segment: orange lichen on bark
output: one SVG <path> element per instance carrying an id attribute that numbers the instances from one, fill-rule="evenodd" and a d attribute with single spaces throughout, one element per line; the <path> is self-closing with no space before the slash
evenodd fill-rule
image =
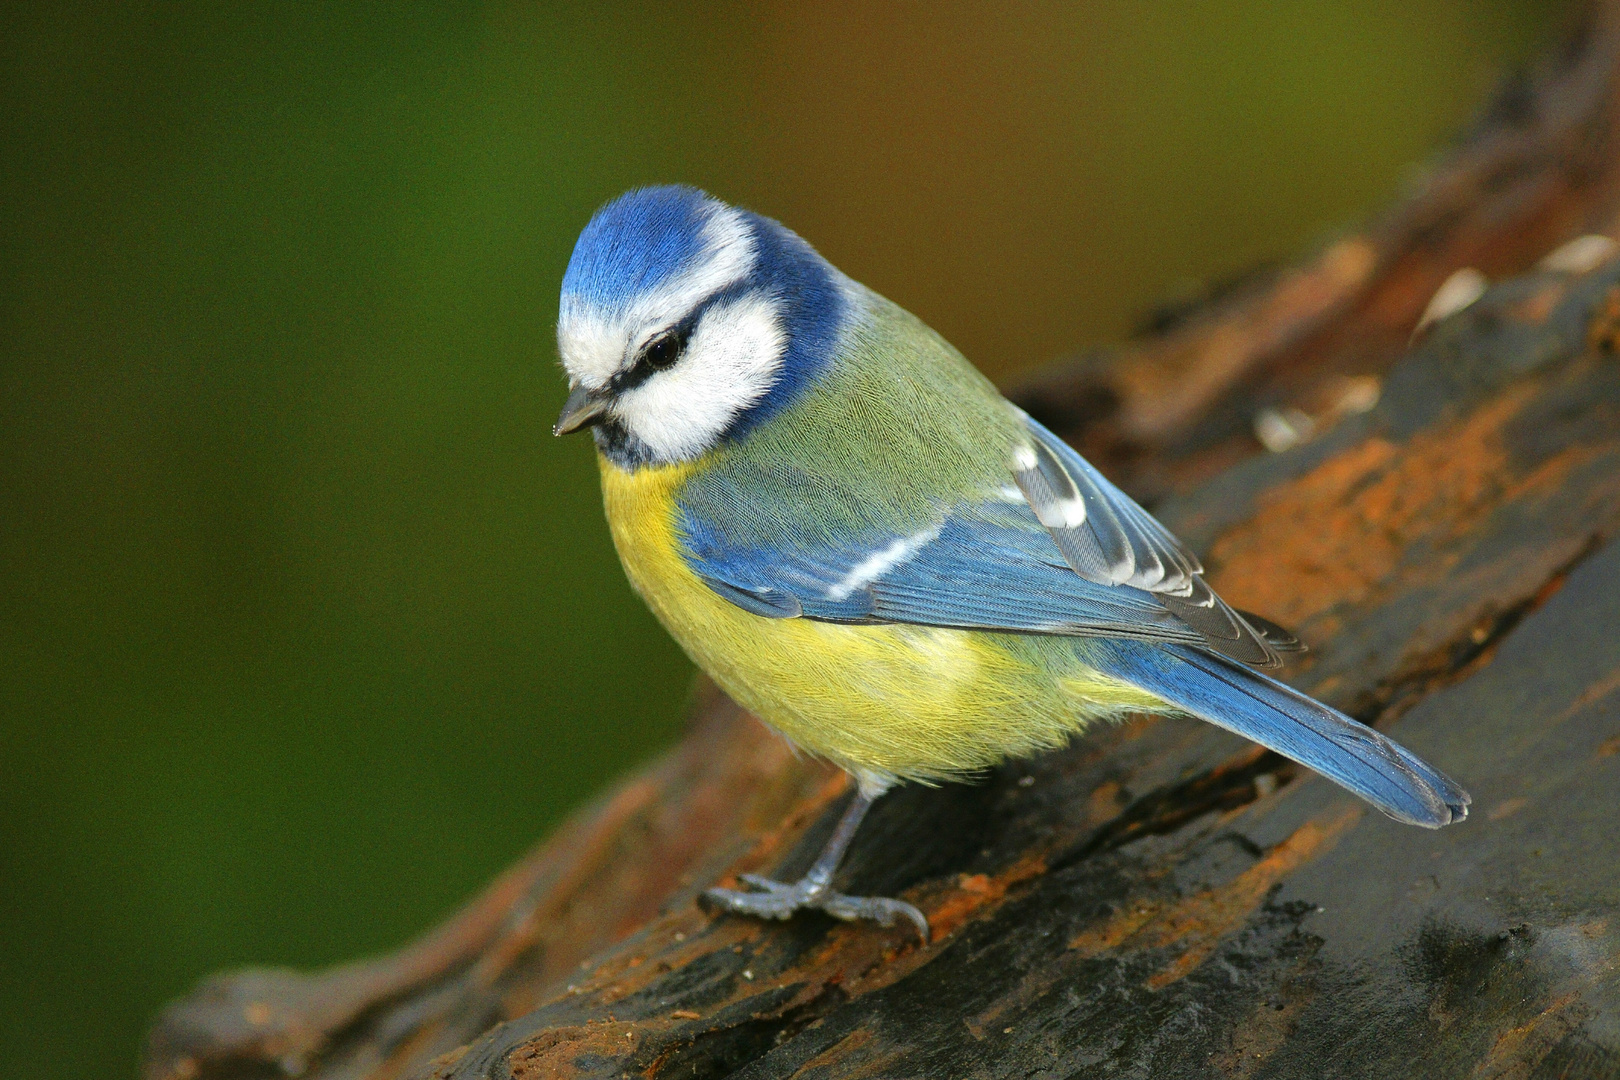
<path id="1" fill-rule="evenodd" d="M 1408 547 L 1422 539 L 1439 548 L 1459 536 L 1505 496 L 1510 473 L 1501 438 L 1502 428 L 1535 392 L 1532 386 L 1512 389 L 1462 420 L 1415 437 L 1402 447 L 1377 435 L 1266 495 L 1254 517 L 1219 537 L 1209 559 L 1213 585 L 1234 603 L 1285 623 L 1298 626 L 1342 603 L 1361 603 L 1394 580 Z"/>
<path id="2" fill-rule="evenodd" d="M 1027 856 L 995 876 L 980 874 L 958 876 L 956 889 L 927 911 L 933 939 L 937 941 L 948 937 L 957 929 L 990 906 L 1002 901 L 1013 886 L 1042 874 L 1046 869 L 1046 860 L 1039 856 Z"/>
<path id="3" fill-rule="evenodd" d="M 1363 816 L 1361 806 L 1350 806 L 1323 823 L 1307 822 L 1276 846 L 1256 864 L 1225 885 L 1194 896 L 1170 908 L 1142 931 L 1143 944 L 1152 947 L 1183 943 L 1188 947 L 1165 969 L 1149 978 L 1147 985 L 1156 991 L 1187 976 L 1208 958 L 1222 937 L 1243 925 L 1273 887 L 1302 864 L 1331 849 L 1341 836 Z"/>
<path id="4" fill-rule="evenodd" d="M 1194 970 L 1210 956 L 1221 939 L 1244 924 L 1275 884 L 1300 866 L 1330 849 L 1363 815 L 1360 806 L 1350 806 L 1326 821 L 1304 823 L 1250 868 L 1225 885 L 1170 903 L 1152 899 L 1133 899 L 1100 924 L 1087 928 L 1067 943 L 1068 961 L 1087 961 L 1112 953 L 1185 946 L 1180 955 L 1164 970 L 1148 979 L 1150 989 L 1162 989 Z M 962 1021 L 977 1040 L 990 1036 L 1007 1016 L 1049 992 L 1072 968 L 1072 963 L 1048 966 L 1027 976 L 989 1008 Z"/>
<path id="5" fill-rule="evenodd" d="M 1162 909 L 1162 904 L 1145 901 L 1132 901 L 1120 911 L 1096 926 L 1087 928 L 1068 942 L 1068 948 L 1084 958 L 1094 957 L 1119 947 L 1150 922 Z"/>
<path id="6" fill-rule="evenodd" d="M 1171 904 L 1150 900 L 1133 901 L 1104 922 L 1088 928 L 1069 941 L 1068 949 L 1087 959 L 1127 946 L 1134 948 L 1162 948 L 1182 943 L 1188 946 L 1167 969 L 1150 978 L 1148 985 L 1156 990 L 1183 977 L 1205 961 L 1222 937 L 1243 924 L 1274 885 L 1306 862 L 1326 852 L 1361 818 L 1363 809 L 1353 804 L 1325 822 L 1306 822 L 1251 867 L 1226 884 Z"/>

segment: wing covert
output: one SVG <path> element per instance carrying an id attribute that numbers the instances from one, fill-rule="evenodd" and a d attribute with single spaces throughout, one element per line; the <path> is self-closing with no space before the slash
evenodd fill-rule
<path id="1" fill-rule="evenodd" d="M 906 623 L 979 630 L 1068 635 L 1118 636 L 1198 645 L 1201 637 L 1144 591 L 1100 584 L 1075 575 L 1025 503 L 993 499 L 941 513 L 936 521 L 904 534 L 867 534 L 838 546 L 785 543 L 769 546 L 731 541 L 721 525 L 683 507 L 679 521 L 683 552 L 690 567 L 719 595 L 751 612 L 768 617 L 799 617 L 842 623 Z"/>
<path id="2" fill-rule="evenodd" d="M 1013 475 L 1039 521 L 1045 526 L 1078 574 L 1105 584 L 1128 585 L 1154 592 L 1187 594 L 1195 577 L 1204 571 L 1198 559 L 1179 540 L 1052 432 L 1025 414 L 1031 442 L 1014 450 Z"/>
<path id="3" fill-rule="evenodd" d="M 1205 646 L 1229 658 L 1260 666 L 1280 666 L 1279 652 L 1300 648 L 1297 639 L 1262 619 L 1258 628 L 1225 603 L 1202 579 L 1203 568 L 1196 556 L 1162 525 L 1057 436 L 1025 414 L 1030 443 L 1014 448 L 1013 477 L 1075 573 L 1094 582 L 1144 590 L 1202 636 Z"/>

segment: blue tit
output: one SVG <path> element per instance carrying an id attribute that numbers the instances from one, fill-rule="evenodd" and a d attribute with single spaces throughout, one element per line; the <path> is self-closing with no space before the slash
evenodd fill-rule
<path id="1" fill-rule="evenodd" d="M 899 781 L 937 782 L 968 777 L 1008 758 L 1059 746 L 1092 723 L 1133 713 L 1190 714 L 1241 735 L 1321 773 L 1400 821 L 1435 829 L 1464 818 L 1471 798 L 1453 781 L 1386 737 L 1260 672 L 1299 643 L 1271 622 L 1233 610 L 1204 583 L 1200 561 L 1163 526 L 1052 433 L 1008 401 L 950 344 L 907 311 L 845 276 L 783 225 L 680 185 L 635 190 L 602 207 L 580 234 L 561 287 L 557 345 L 572 390 L 554 431 L 593 431 L 609 529 L 630 582 L 676 641 L 731 697 L 796 744 L 852 773 L 857 792 L 822 855 L 797 883 L 746 876 L 747 890 L 709 889 L 707 898 L 727 910 L 778 919 L 812 907 L 844 919 L 911 920 L 926 938 L 924 915 L 903 901 L 834 892 L 832 876 L 870 803 Z"/>

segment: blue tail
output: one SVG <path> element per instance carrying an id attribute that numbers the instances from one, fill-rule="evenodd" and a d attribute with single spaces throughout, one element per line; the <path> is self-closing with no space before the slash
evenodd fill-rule
<path id="1" fill-rule="evenodd" d="M 1085 658 L 1101 671 L 1150 692 L 1182 710 L 1253 741 L 1318 772 L 1356 794 L 1398 821 L 1436 829 L 1465 818 L 1471 797 L 1446 776 L 1383 735 L 1285 685 L 1236 663 L 1189 646 L 1154 644 L 1124 639 L 1091 639 L 1086 642 Z"/>

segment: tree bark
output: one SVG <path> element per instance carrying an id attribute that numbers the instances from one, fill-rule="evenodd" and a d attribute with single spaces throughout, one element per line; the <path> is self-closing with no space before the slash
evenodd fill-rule
<path id="1" fill-rule="evenodd" d="M 840 876 L 841 889 L 908 898 L 930 916 L 935 940 L 806 913 L 784 924 L 712 914 L 695 901 L 702 888 L 752 870 L 792 876 L 812 858 L 848 795 L 838 773 L 800 757 L 711 688 L 699 694 L 684 743 L 572 819 L 448 923 L 395 955 L 313 975 L 260 970 L 218 976 L 164 1011 L 148 1042 L 148 1080 L 297 1075 L 325 1079 L 552 1077 L 1620 1077 L 1620 542 L 1620 260 L 1541 257 L 1579 234 L 1620 231 L 1620 3 L 1603 3 L 1534 73 L 1511 83 L 1399 208 L 1289 270 L 1244 283 L 1190 313 L 1174 313 L 1118 355 L 1063 364 L 1017 387 L 1019 399 L 1133 488 L 1206 557 L 1213 585 L 1233 603 L 1296 628 L 1312 648 L 1288 679 L 1396 737 L 1461 781 L 1477 800 L 1470 821 L 1435 833 L 1391 823 L 1324 780 L 1202 722 L 1142 718 L 1086 735 L 1067 750 L 1003 766 L 979 784 L 897 790 L 874 808 Z M 1465 266 L 1500 280 L 1470 307 L 1412 335 L 1437 286 Z M 1264 406 L 1283 409 L 1309 438 L 1280 454 L 1261 451 L 1250 426 Z"/>

